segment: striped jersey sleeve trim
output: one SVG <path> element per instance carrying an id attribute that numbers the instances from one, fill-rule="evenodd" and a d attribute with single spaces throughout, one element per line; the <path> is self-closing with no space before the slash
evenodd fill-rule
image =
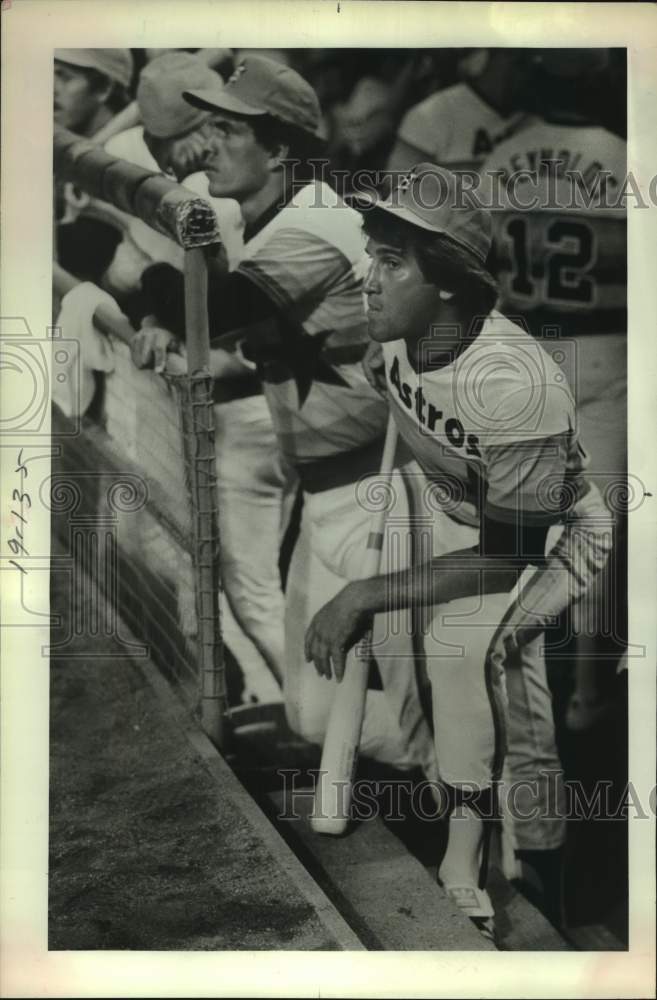
<path id="1" fill-rule="evenodd" d="M 484 513 L 487 519 L 507 524 L 518 523 L 532 527 L 549 526 L 563 522 L 565 512 L 549 512 L 524 509 L 520 504 L 517 508 L 497 506 L 493 504 L 486 503 Z"/>
<path id="2" fill-rule="evenodd" d="M 334 244 L 303 229 L 288 228 L 276 232 L 266 244 L 252 256 L 243 258 L 237 270 L 252 280 L 279 305 L 286 308 L 294 304 L 324 296 L 346 275 L 352 270 L 352 264 L 346 255 Z"/>
<path id="3" fill-rule="evenodd" d="M 292 303 L 292 301 L 283 288 L 275 282 L 269 273 L 254 260 L 246 260 L 241 263 L 237 269 L 237 273 L 241 274 L 252 282 L 281 308 L 289 307 Z"/>

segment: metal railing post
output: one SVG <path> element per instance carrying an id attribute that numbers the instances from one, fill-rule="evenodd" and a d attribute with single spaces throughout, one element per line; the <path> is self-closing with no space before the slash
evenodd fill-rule
<path id="1" fill-rule="evenodd" d="M 193 552 L 199 657 L 199 693 L 202 721 L 207 733 L 220 748 L 224 745 L 226 726 L 225 678 L 219 604 L 220 576 L 220 554 L 215 464 L 213 396 L 209 364 L 210 353 L 207 307 L 207 268 L 204 248 L 219 241 L 216 216 L 210 204 L 161 175 L 135 166 L 108 154 L 90 141 L 57 126 L 54 136 L 54 163 L 56 176 L 72 181 L 88 194 L 122 213 L 135 216 L 178 243 L 185 251 L 185 305 L 188 359 L 188 374 L 177 383 L 184 389 L 180 409 L 183 427 L 183 444 L 193 517 Z M 65 286 L 70 278 L 55 265 L 55 278 Z M 105 322 L 104 310 L 100 306 L 93 319 L 102 329 Z M 119 322 L 118 335 L 125 341 L 131 340 L 131 333 Z M 106 324 L 113 333 L 116 320 L 109 317 Z"/>
<path id="2" fill-rule="evenodd" d="M 220 548 L 216 484 L 213 397 L 209 365 L 210 357 L 207 297 L 207 266 L 204 248 L 197 247 L 186 250 L 184 266 L 186 340 L 189 388 L 189 411 L 187 415 L 191 420 L 187 442 L 186 454 L 189 465 L 188 475 L 192 496 L 196 604 L 199 635 L 201 717 L 204 728 L 214 743 L 222 749 L 225 744 L 226 687 L 219 604 L 220 582 Z"/>

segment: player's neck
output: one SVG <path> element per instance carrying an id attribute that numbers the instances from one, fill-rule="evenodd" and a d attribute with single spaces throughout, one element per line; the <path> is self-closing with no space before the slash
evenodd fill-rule
<path id="1" fill-rule="evenodd" d="M 283 206 L 286 200 L 286 194 L 285 173 L 271 174 L 264 186 L 256 192 L 246 197 L 240 204 L 241 215 L 247 228 L 252 227 L 264 213 L 278 205 Z"/>
<path id="2" fill-rule="evenodd" d="M 91 117 L 86 123 L 81 133 L 85 136 L 90 138 L 94 136 L 106 123 L 112 119 L 114 113 L 104 104 L 98 107 Z"/>
<path id="3" fill-rule="evenodd" d="M 481 331 L 482 325 L 474 316 L 464 314 L 449 304 L 445 303 L 431 325 L 422 336 L 412 336 L 405 338 L 407 357 L 412 368 L 418 373 L 439 370 L 454 362 L 474 341 Z"/>

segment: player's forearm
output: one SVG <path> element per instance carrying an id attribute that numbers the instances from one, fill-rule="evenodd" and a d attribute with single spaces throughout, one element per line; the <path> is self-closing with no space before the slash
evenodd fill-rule
<path id="1" fill-rule="evenodd" d="M 479 594 L 498 593 L 508 593 L 513 587 L 523 566 L 518 560 L 494 557 L 481 556 L 474 548 L 457 551 L 404 571 L 354 582 L 349 585 L 355 603 L 363 613 L 377 613 L 415 606 L 437 605 Z"/>
<path id="2" fill-rule="evenodd" d="M 271 300 L 251 280 L 236 272 L 227 273 L 214 261 L 209 261 L 208 290 L 207 308 L 211 337 L 216 338 L 275 317 L 276 308 Z M 157 263 L 146 268 L 141 277 L 141 286 L 147 309 L 157 318 L 158 323 L 171 329 L 184 339 L 185 327 L 184 280 L 182 273 L 168 263 Z"/>
<path id="3" fill-rule="evenodd" d="M 208 308 L 209 324 L 212 336 L 216 337 L 227 334 L 238 328 L 249 327 L 274 318 L 278 311 L 272 301 L 260 288 L 241 273 L 235 271 L 227 274 L 216 274 L 210 273 L 208 285 Z"/>

